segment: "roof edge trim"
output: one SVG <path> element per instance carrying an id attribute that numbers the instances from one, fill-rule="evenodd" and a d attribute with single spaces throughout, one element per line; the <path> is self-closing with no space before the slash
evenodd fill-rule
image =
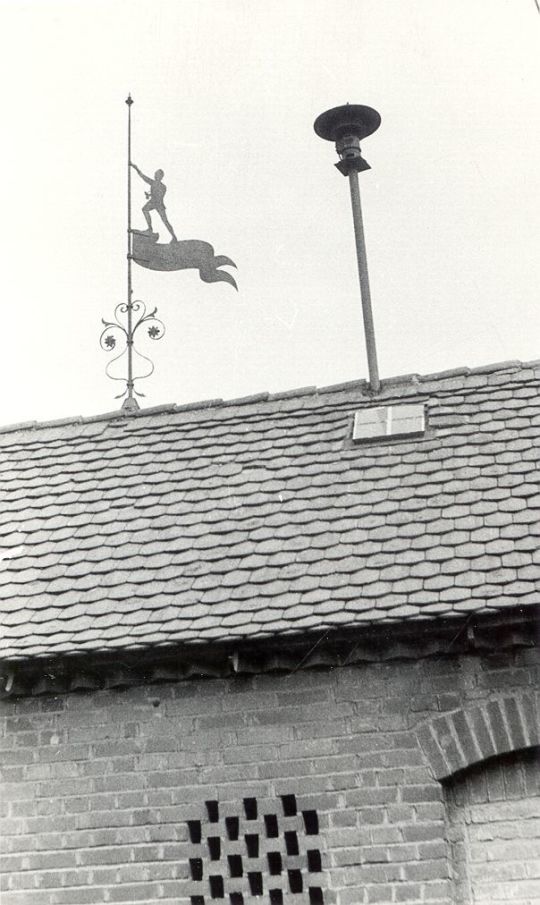
<path id="1" fill-rule="evenodd" d="M 329 395 L 346 391 L 358 390 L 360 394 L 376 402 L 381 398 L 379 393 L 376 397 L 370 392 L 368 382 L 363 378 L 320 387 L 310 386 L 275 393 L 263 392 L 247 396 L 228 399 L 218 398 L 180 404 L 171 403 L 144 408 L 131 412 L 120 409 L 87 416 L 76 415 L 64 418 L 40 421 L 33 420 L 5 425 L 0 425 L 0 434 L 14 433 L 20 431 L 44 429 L 114 420 L 138 419 L 155 414 L 175 413 L 213 408 L 230 407 L 273 401 L 293 399 L 297 397 Z M 464 367 L 421 375 L 415 373 L 390 377 L 381 379 L 381 387 L 383 391 L 396 386 L 410 385 L 418 389 L 423 384 L 434 381 L 499 372 L 515 373 L 518 371 L 540 367 L 540 359 L 529 361 L 509 360 L 472 368 Z"/>

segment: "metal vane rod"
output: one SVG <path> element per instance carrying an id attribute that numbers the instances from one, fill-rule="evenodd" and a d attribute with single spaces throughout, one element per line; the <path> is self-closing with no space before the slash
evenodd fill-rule
<path id="1" fill-rule="evenodd" d="M 367 262 L 367 258 L 359 186 L 358 173 L 370 168 L 369 164 L 361 157 L 360 140 L 371 134 L 379 127 L 381 120 L 380 115 L 373 109 L 362 105 L 347 105 L 329 110 L 319 116 L 314 123 L 315 133 L 324 139 L 334 141 L 340 160 L 336 166 L 344 176 L 348 176 L 349 180 L 362 308 L 370 387 L 374 394 L 378 394 L 380 389 L 375 336 Z"/>
<path id="2" fill-rule="evenodd" d="M 128 107 L 128 142 L 127 165 L 127 241 L 127 362 L 128 366 L 127 397 L 123 404 L 122 408 L 130 410 L 140 408 L 134 396 L 133 365 L 132 294 L 132 243 L 131 220 L 131 108 L 133 101 L 129 93 L 126 103 Z"/>
<path id="3" fill-rule="evenodd" d="M 100 344 L 105 351 L 112 352 L 121 342 L 121 351 L 107 364 L 106 373 L 111 379 L 124 381 L 126 385 L 124 391 L 115 398 L 126 397 L 121 408 L 132 413 L 140 408 L 135 396 L 145 396 L 135 389 L 135 381 L 149 377 L 154 371 L 154 364 L 148 357 L 137 351 L 134 345 L 134 339 L 137 329 L 144 325 L 149 338 L 153 340 L 159 339 L 165 334 L 165 327 L 162 321 L 156 317 L 157 307 L 147 313 L 145 302 L 133 300 L 132 264 L 133 258 L 133 233 L 131 225 L 131 108 L 133 101 L 130 94 L 126 100 L 128 108 L 127 165 L 127 301 L 116 305 L 114 313 L 114 321 L 101 320 L 105 328 L 101 333 Z M 127 378 L 121 374 L 113 374 L 113 364 L 127 357 Z M 144 370 L 140 373 L 134 373 L 134 355 Z"/>

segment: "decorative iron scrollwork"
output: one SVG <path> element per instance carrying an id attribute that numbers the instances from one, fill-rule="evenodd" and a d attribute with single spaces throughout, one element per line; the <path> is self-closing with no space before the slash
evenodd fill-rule
<path id="1" fill-rule="evenodd" d="M 135 348 L 134 341 L 135 335 L 142 327 L 152 341 L 161 339 L 165 333 L 165 325 L 157 316 L 157 307 L 148 313 L 144 301 L 137 300 L 130 303 L 120 303 L 115 308 L 113 321 L 102 320 L 104 327 L 100 337 L 100 344 L 103 350 L 109 353 L 120 350 L 106 366 L 106 374 L 111 380 L 125 381 L 126 386 L 122 393 L 114 397 L 118 399 L 127 396 L 126 403 L 131 399 L 134 404 L 130 407 L 138 408 L 132 394 L 143 398 L 145 394 L 134 388 L 135 381 L 149 378 L 154 371 L 154 365 L 151 359 Z M 127 359 L 127 376 L 112 373 L 113 365 L 125 358 Z M 138 363 L 140 372 L 136 372 Z"/>

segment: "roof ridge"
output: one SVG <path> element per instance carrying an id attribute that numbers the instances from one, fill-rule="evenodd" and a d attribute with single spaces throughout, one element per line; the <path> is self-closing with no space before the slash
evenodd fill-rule
<path id="1" fill-rule="evenodd" d="M 374 400 L 379 398 L 370 394 L 368 381 L 362 378 L 319 387 L 309 386 L 273 393 L 265 392 L 229 399 L 216 398 L 181 404 L 169 403 L 145 408 L 130 412 L 120 409 L 94 415 L 84 416 L 80 415 L 43 421 L 34 420 L 4 425 L 0 425 L 0 435 L 25 430 L 34 430 L 61 427 L 73 424 L 88 424 L 106 421 L 134 419 L 156 414 L 161 414 L 200 410 L 212 408 L 244 405 L 261 402 L 270 402 L 297 398 L 309 395 L 317 396 L 357 389 L 365 396 Z M 514 372 L 540 366 L 540 359 L 523 362 L 515 359 L 470 368 L 465 366 L 422 375 L 415 373 L 393 376 L 381 379 L 381 390 L 394 386 L 410 384 L 419 388 L 425 383 L 457 377 L 465 377 L 502 371 Z"/>

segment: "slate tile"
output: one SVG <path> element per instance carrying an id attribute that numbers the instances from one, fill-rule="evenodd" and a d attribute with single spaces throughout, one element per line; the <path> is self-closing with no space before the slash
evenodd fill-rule
<path id="1" fill-rule="evenodd" d="M 348 576 L 346 574 L 338 573 L 332 573 L 320 578 L 320 588 L 326 591 L 335 593 L 340 589 L 349 586 Z"/>
<path id="2" fill-rule="evenodd" d="M 313 606 L 314 605 L 324 604 L 326 606 L 330 596 L 328 590 L 323 588 L 318 588 L 313 590 L 299 593 L 299 599 L 304 604 Z M 337 600 L 330 605 L 335 609 L 339 608 L 340 605 Z M 358 594 L 357 590 L 354 594 Z"/>
<path id="3" fill-rule="evenodd" d="M 535 592 L 537 594 L 538 590 L 533 581 L 518 580 L 510 583 L 505 586 L 505 590 L 509 597 L 510 596 L 514 595 L 518 596 L 530 594 L 534 596 Z"/>
<path id="4" fill-rule="evenodd" d="M 50 643 L 44 644 L 35 643 L 31 644 L 25 644 L 23 651 L 24 655 L 24 659 L 31 658 L 39 658 L 51 653 Z M 17 647 L 11 648 L 8 647 L 6 654 L 6 658 L 18 659 L 21 654 L 21 649 Z M 54 649 L 54 653 L 62 653 L 62 646 L 56 646 Z M 64 649 L 69 650 L 71 649 L 67 643 Z"/>
<path id="5" fill-rule="evenodd" d="M 408 596 L 408 604 L 421 606 L 422 608 L 426 605 L 430 605 L 440 600 L 444 602 L 443 594 L 440 590 L 425 590 L 412 592 Z M 446 594 L 450 593 L 448 589 L 445 593 Z"/>
<path id="6" fill-rule="evenodd" d="M 139 642 L 151 635 L 155 636 L 163 630 L 163 623 L 156 621 L 146 621 L 145 623 L 129 626 L 129 636 L 130 640 L 135 640 Z"/>
<path id="7" fill-rule="evenodd" d="M 470 575 L 469 559 L 480 576 L 494 570 L 482 558 L 533 554 L 538 518 L 522 501 L 528 498 L 538 507 L 538 440 L 524 416 L 514 414 L 538 390 L 518 384 L 521 372 L 514 372 L 510 383 L 475 396 L 465 374 L 455 390 L 442 377 L 422 384 L 423 393 L 444 386 L 448 396 L 438 402 L 438 418 L 456 418 L 456 406 L 461 405 L 464 423 L 440 432 L 436 442 L 346 451 L 335 443 L 336 431 L 344 431 L 349 412 L 363 397 L 351 400 L 346 389 L 326 397 L 328 404 L 321 407 L 321 398 L 305 396 L 301 401 L 280 400 L 281 409 L 270 410 L 271 401 L 213 409 L 210 422 L 200 423 L 201 409 L 179 413 L 149 414 L 132 421 L 99 421 L 99 442 L 83 443 L 72 434 L 73 425 L 55 426 L 45 446 L 32 448 L 37 468 L 18 439 L 8 465 L 11 477 L 21 476 L 21 483 L 7 497 L 14 508 L 10 521 L 29 531 L 24 543 L 49 544 L 54 536 L 61 559 L 34 558 L 12 567 L 21 576 L 36 579 L 22 592 L 36 609 L 36 619 L 56 618 L 58 607 L 46 607 L 60 599 L 64 607 L 73 607 L 71 623 L 82 616 L 80 605 L 96 620 L 108 620 L 127 605 L 146 613 L 170 606 L 159 597 L 165 581 L 184 611 L 195 604 L 190 585 L 195 579 L 209 585 L 199 598 L 234 599 L 245 607 L 266 606 L 249 632 L 262 631 L 275 606 L 294 605 L 285 588 L 296 589 L 295 580 L 326 581 L 327 589 L 309 584 L 298 600 L 315 605 L 318 592 L 324 591 L 318 606 L 349 604 L 358 591 L 349 576 L 359 571 L 354 548 L 371 567 L 400 569 L 381 578 L 408 599 L 402 604 L 387 590 L 370 618 L 359 611 L 356 618 L 393 619 L 395 606 L 452 607 L 434 597 L 463 570 Z M 475 606 L 502 606 L 502 582 L 533 565 L 527 560 L 504 562 L 497 581 L 485 587 Z M 414 590 L 416 580 L 438 578 L 444 583 L 430 593 Z M 419 388 L 405 382 L 392 388 L 398 399 L 411 397 Z M 57 584 L 43 589 L 67 564 L 72 586 Z M 272 562 L 272 569 L 250 589 L 248 573 L 266 569 Z M 118 646 L 129 642 L 113 631 L 106 643 Z M 115 483 L 120 466 L 124 475 L 124 497 Z M 186 567 L 191 573 L 187 585 L 176 579 Z M 283 478 L 293 487 L 289 494 L 281 488 Z M 169 608 L 162 624 L 169 626 L 172 612 Z M 238 520 L 242 523 L 242 539 L 235 533 Z M 14 614 L 9 597 L 2 606 Z M 247 504 L 231 500 L 231 490 Z M 180 428 L 178 418 L 190 419 Z M 222 583 L 232 576 L 230 589 Z M 218 484 L 227 477 L 229 488 Z M 145 552 L 135 545 L 148 543 Z M 198 538 L 196 551 L 190 538 Z M 311 563 L 320 575 L 311 574 Z"/>
<path id="8" fill-rule="evenodd" d="M 513 569 L 532 564 L 532 557 L 530 553 L 516 552 L 516 550 L 502 554 L 502 560 L 503 566 Z"/>
<path id="9" fill-rule="evenodd" d="M 368 603 L 364 609 L 361 602 L 359 601 L 354 609 L 347 607 L 347 610 L 341 609 L 326 615 L 326 623 L 333 626 L 346 625 L 350 624 L 351 620 L 351 614 L 361 612 L 365 615 L 367 613 L 372 611 L 372 604 Z"/>
<path id="10" fill-rule="evenodd" d="M 403 619 L 407 619 L 419 615 L 421 611 L 419 606 L 413 606 L 409 604 L 405 604 L 393 608 L 389 610 L 390 615 L 394 618 Z"/>
<path id="11" fill-rule="evenodd" d="M 524 524 L 530 526 L 537 526 L 539 518 L 538 508 L 531 506 L 527 507 L 529 508 L 519 511 L 512 512 L 512 518 L 515 523 L 520 524 Z"/>
<path id="12" fill-rule="evenodd" d="M 425 583 L 423 578 L 412 577 L 391 582 L 391 586 L 393 593 L 398 593 L 403 595 L 407 595 L 415 592 L 421 590 Z"/>
<path id="13" fill-rule="evenodd" d="M 536 564 L 531 564 L 526 566 L 518 568 L 518 579 L 528 583 L 529 581 L 536 582 L 540 581 L 540 565 Z"/>
<path id="14" fill-rule="evenodd" d="M 514 541 L 514 550 L 521 552 L 528 552 L 533 556 L 538 547 L 538 541 L 533 531 L 531 531 L 530 535 L 520 538 L 516 538 Z M 540 525 L 539 523 L 537 534 L 540 534 Z"/>
<path id="15" fill-rule="evenodd" d="M 267 632 L 274 634 L 278 634 L 287 630 L 290 626 L 289 622 L 286 619 L 282 618 L 280 619 L 274 619 L 270 620 L 266 626 Z M 254 637 L 258 627 L 260 631 L 260 624 L 255 623 L 253 624 L 254 632 Z"/>
<path id="16" fill-rule="evenodd" d="M 220 625 L 219 627 L 207 628 L 205 633 L 207 641 L 216 640 L 224 640 L 227 636 L 227 631 Z"/>
<path id="17" fill-rule="evenodd" d="M 502 537 L 503 533 L 501 530 L 501 539 L 493 540 L 485 544 L 485 548 L 486 554 L 501 556 L 506 553 L 510 553 L 515 549 L 514 538 L 516 537 L 516 533 L 512 532 L 511 538 Z M 523 532 L 526 533 L 526 528 Z"/>
<path id="18" fill-rule="evenodd" d="M 423 603 L 420 610 L 422 614 L 441 617 L 450 614 L 452 611 L 452 605 L 444 602 L 437 602 L 435 603 Z"/>
<path id="19" fill-rule="evenodd" d="M 221 622 L 225 632 L 230 629 L 235 627 L 237 628 L 241 626 L 247 629 L 253 618 L 253 614 L 249 613 L 238 613 L 238 612 L 223 616 Z"/>
<path id="20" fill-rule="evenodd" d="M 406 573 L 413 577 L 430 578 L 439 575 L 442 570 L 448 566 L 448 561 L 435 562 L 431 562 L 428 560 L 422 560 L 422 561 L 411 564 Z"/>

